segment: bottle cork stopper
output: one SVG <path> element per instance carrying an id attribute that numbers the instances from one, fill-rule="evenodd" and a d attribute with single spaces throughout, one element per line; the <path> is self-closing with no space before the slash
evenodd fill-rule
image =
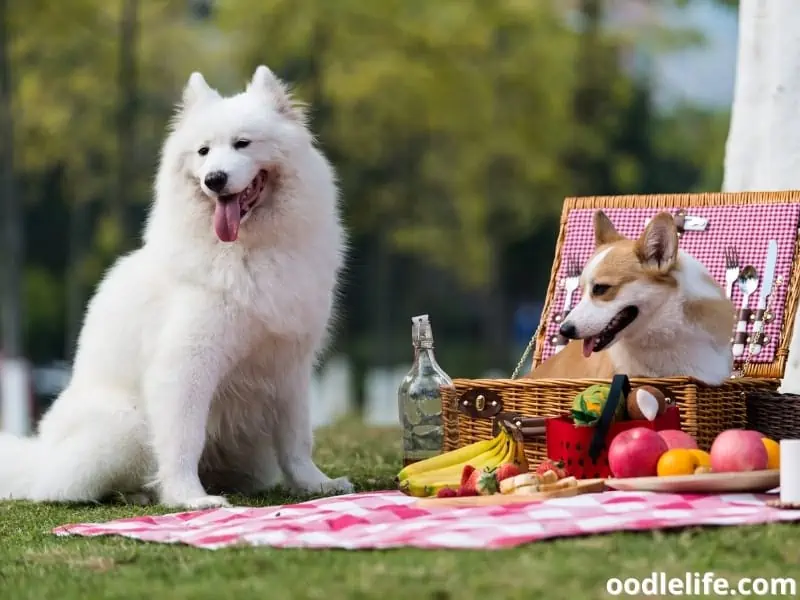
<path id="1" fill-rule="evenodd" d="M 417 335 L 420 342 L 427 343 L 432 343 L 433 339 L 429 316 L 428 314 L 424 314 L 413 317 L 413 319 L 417 325 Z"/>

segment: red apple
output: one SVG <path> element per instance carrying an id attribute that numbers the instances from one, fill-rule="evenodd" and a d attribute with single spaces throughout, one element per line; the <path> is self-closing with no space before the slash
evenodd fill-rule
<path id="1" fill-rule="evenodd" d="M 668 450 L 667 444 L 659 434 L 650 429 L 639 426 L 622 432 L 613 438 L 608 451 L 608 458 L 610 470 L 613 476 L 619 478 L 655 476 L 657 472 L 657 463 L 662 454 Z"/>
<path id="2" fill-rule="evenodd" d="M 668 449 L 699 449 L 696 440 L 690 435 L 680 430 L 662 430 L 657 432 L 667 445 Z"/>
<path id="3" fill-rule="evenodd" d="M 721 432 L 715 439 L 711 447 L 710 454 L 712 472 L 740 472 L 762 470 L 766 469 L 768 464 L 768 455 L 760 433 L 752 430 L 744 430 L 732 429 Z"/>

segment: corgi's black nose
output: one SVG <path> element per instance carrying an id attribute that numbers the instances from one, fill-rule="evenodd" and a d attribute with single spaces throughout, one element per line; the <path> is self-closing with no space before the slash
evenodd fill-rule
<path id="1" fill-rule="evenodd" d="M 207 174 L 204 180 L 205 185 L 211 190 L 217 193 L 221 193 L 224 190 L 227 183 L 228 177 L 226 173 L 222 171 L 214 171 Z"/>
<path id="2" fill-rule="evenodd" d="M 560 335 L 568 339 L 578 339 L 578 332 L 576 327 L 571 323 L 566 321 L 561 324 L 559 331 Z"/>

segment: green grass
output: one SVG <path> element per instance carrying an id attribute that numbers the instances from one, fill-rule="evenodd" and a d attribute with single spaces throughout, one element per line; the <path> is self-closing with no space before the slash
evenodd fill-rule
<path id="1" fill-rule="evenodd" d="M 21 503 L 0 503 L 0 600 L 175 599 L 256 598 L 260 600 L 315 598 L 327 600 L 370 598 L 434 599 L 507 598 L 552 600 L 606 598 L 605 583 L 609 577 L 645 577 L 655 570 L 682 577 L 685 572 L 711 571 L 734 582 L 740 577 L 776 577 L 797 575 L 800 562 L 800 537 L 791 525 L 686 530 L 675 533 L 618 534 L 542 542 L 506 551 L 422 551 L 418 550 L 362 551 L 285 550 L 265 548 L 240 548 L 210 551 L 168 545 L 143 543 L 119 538 L 58 538 L 48 533 L 52 527 L 65 523 L 95 521 L 168 511 L 113 505 L 90 507 L 67 507 Z M 388 489 L 399 464 L 398 433 L 369 429 L 349 422 L 321 433 L 317 442 L 317 461 L 332 475 L 349 474 L 360 489 Z M 273 496 L 253 499 L 234 498 L 234 502 L 261 505 L 284 503 L 295 498 Z"/>

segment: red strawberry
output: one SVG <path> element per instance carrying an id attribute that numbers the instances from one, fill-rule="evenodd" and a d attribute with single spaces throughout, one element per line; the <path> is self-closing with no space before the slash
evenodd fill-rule
<path id="1" fill-rule="evenodd" d="M 440 489 L 437 493 L 436 497 L 441 498 L 447 498 L 456 497 L 458 494 L 456 490 L 451 488 L 446 487 Z"/>
<path id="2" fill-rule="evenodd" d="M 484 470 L 474 470 L 464 485 L 467 489 L 474 490 L 480 495 L 491 495 L 498 492 L 498 483 L 493 472 Z"/>
<path id="3" fill-rule="evenodd" d="M 479 495 L 477 491 L 469 488 L 462 484 L 457 491 L 457 496 L 461 497 L 468 496 L 477 496 Z"/>
<path id="4" fill-rule="evenodd" d="M 570 476 L 564 466 L 563 461 L 554 461 L 549 459 L 545 459 L 538 465 L 536 472 L 537 475 L 544 475 L 546 472 L 551 470 L 555 472 L 559 480 Z"/>
<path id="5" fill-rule="evenodd" d="M 463 468 L 460 483 L 462 486 L 465 485 L 469 478 L 475 470 L 475 467 L 470 464 L 466 464 Z"/>
<path id="6" fill-rule="evenodd" d="M 512 463 L 502 463 L 494 472 L 495 477 L 498 483 L 503 480 L 520 474 L 521 472 L 519 468 L 516 464 Z"/>

